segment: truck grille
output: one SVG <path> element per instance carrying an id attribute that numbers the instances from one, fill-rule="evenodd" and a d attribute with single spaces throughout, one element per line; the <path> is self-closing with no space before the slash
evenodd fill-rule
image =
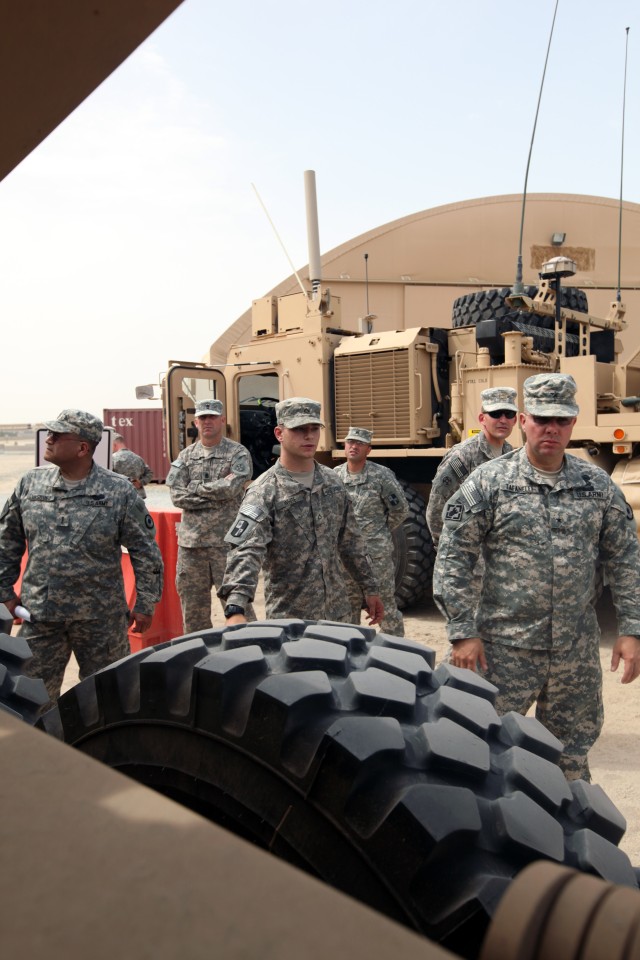
<path id="1" fill-rule="evenodd" d="M 336 440 L 343 441 L 350 425 L 361 426 L 374 431 L 376 442 L 409 442 L 411 435 L 409 352 L 405 349 L 346 355 L 335 357 L 335 382 Z"/>

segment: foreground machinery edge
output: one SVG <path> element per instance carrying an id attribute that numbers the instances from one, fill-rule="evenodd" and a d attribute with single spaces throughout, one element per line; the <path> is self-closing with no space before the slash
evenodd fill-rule
<path id="1" fill-rule="evenodd" d="M 371 960 L 453 960 L 453 954 L 271 856 L 186 809 L 124 777 L 0 710 L 0 752 L 3 774 L 3 823 L 8 826 L 3 835 L 4 868 L 1 881 L 3 911 L 3 948 L 7 956 L 35 957 L 45 951 L 52 960 L 84 955 L 100 960 L 153 954 L 155 960 L 188 956 L 190 960 L 208 960 L 213 954 L 230 960 L 250 957 L 319 960 L 341 956 Z M 528 939 L 511 935 L 515 917 L 502 924 L 492 923 L 484 951 L 482 960 L 525 960 L 528 943 L 535 943 L 545 927 L 516 926 Z M 525 869 L 510 886 L 508 897 L 517 896 L 530 917 L 539 902 L 548 913 L 548 895 L 538 882 L 533 889 L 527 873 L 538 865 Z M 590 953 L 591 960 L 623 960 L 621 952 Z M 603 883 L 610 894 L 640 896 L 625 888 Z M 544 863 L 552 874 L 564 868 Z M 634 936 L 628 917 L 626 931 Z M 553 960 L 566 960 L 558 951 Z"/>
<path id="2" fill-rule="evenodd" d="M 325 622 L 268 621 L 190 635 L 133 655 L 70 689 L 40 722 L 44 729 L 92 757 L 201 814 L 464 957 L 476 957 L 496 906 L 513 880 L 529 863 L 543 859 L 574 867 L 629 889 L 639 910 L 631 919 L 640 922 L 640 898 L 635 871 L 617 845 L 625 829 L 624 820 L 600 788 L 580 781 L 567 784 L 556 762 L 562 746 L 534 719 L 512 714 L 499 718 L 492 705 L 495 689 L 475 674 L 445 664 L 433 669 L 433 653 L 424 646 L 361 628 Z"/>
<path id="3" fill-rule="evenodd" d="M 54 958 L 83 953 L 101 960 L 117 955 L 145 955 L 151 947 L 157 960 L 186 952 L 191 958 L 210 957 L 213 942 L 219 955 L 229 956 L 323 957 L 336 954 L 356 957 L 443 960 L 454 955 L 305 875 L 168 799 L 23 724 L 5 704 L 6 687 L 0 693 L 0 751 L 3 773 L 3 808 L 5 869 L 2 874 L 3 944 L 9 955 L 35 956 L 46 940 L 48 956 Z M 640 892 L 541 860 L 523 869 L 509 885 L 482 942 L 481 929 L 467 923 L 456 954 L 484 960 L 630 960 L 640 955 Z M 191 639 L 182 639 L 127 659 L 106 671 L 116 683 L 102 684 L 99 674 L 68 693 L 61 703 L 63 714 L 82 708 L 88 726 L 94 695 L 107 706 L 110 692 L 121 702 L 111 716 L 126 732 L 111 760 L 143 757 L 135 726 L 173 723 L 180 712 L 165 716 L 169 700 L 177 707 L 184 669 L 176 671 L 172 653 L 196 667 Z M 368 724 L 360 736 L 332 736 L 347 755 L 346 774 L 355 765 L 375 779 L 375 753 Z M 589 801 L 573 788 L 587 823 L 596 816 L 605 831 L 618 836 L 624 824 L 607 800 L 589 788 Z M 408 667 L 393 652 L 412 653 L 413 644 L 379 636 L 375 660 Z M 146 707 L 136 703 L 135 684 L 122 681 L 133 665 L 149 657 L 151 670 L 137 692 L 145 691 Z M 14 665 L 26 655 L 18 638 L 5 637 L 2 659 Z M 240 626 L 229 639 L 207 637 L 209 646 L 242 652 Z M 283 628 L 289 636 L 300 633 L 300 624 L 254 624 L 255 629 Z M 307 624 L 302 634 L 320 629 L 324 638 L 338 625 Z M 218 675 L 234 671 L 218 648 Z M 455 856 L 440 863 L 441 873 L 457 872 Z M 43 723 L 60 731 L 62 722 L 54 710 Z M 256 649 L 232 659 L 239 663 L 256 661 Z M 159 684 L 155 708 L 151 707 L 154 673 Z M 288 715 L 296 701 L 279 695 Z M 420 647 L 419 658 L 429 666 L 430 652 Z M 129 704 L 128 720 L 122 721 L 122 703 Z M 378 753 L 389 748 L 388 738 L 383 736 Z M 304 670 L 294 687 L 306 686 Z M 141 714 L 155 718 L 141 725 Z M 524 721 L 533 735 L 536 723 Z M 158 671 L 157 652 L 165 665 Z"/>

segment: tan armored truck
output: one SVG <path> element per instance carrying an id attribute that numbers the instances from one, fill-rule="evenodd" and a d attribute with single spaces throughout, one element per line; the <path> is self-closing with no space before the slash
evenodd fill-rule
<path id="1" fill-rule="evenodd" d="M 554 257 L 542 265 L 539 286 L 526 286 L 516 297 L 509 288 L 482 290 L 455 299 L 448 330 L 440 323 L 399 330 L 351 330 L 343 325 L 340 300 L 321 286 L 319 250 L 313 204 L 306 203 L 310 222 L 309 290 L 281 297 L 270 296 L 253 301 L 251 339 L 231 346 L 225 366 L 171 361 L 162 389 L 168 451 L 172 459 L 196 436 L 192 423 L 196 400 L 214 396 L 224 401 L 230 436 L 249 447 L 257 476 L 274 461 L 273 443 L 274 405 L 280 399 L 301 394 L 322 401 L 325 422 L 317 457 L 328 465 L 339 463 L 350 424 L 374 430 L 372 458 L 392 469 L 406 489 L 412 513 L 396 537 L 398 599 L 405 607 L 421 597 L 429 587 L 434 554 L 425 519 L 425 505 L 436 469 L 447 448 L 477 431 L 481 390 L 491 386 L 515 386 L 521 399 L 525 378 L 544 370 L 570 372 L 578 382 L 581 413 L 573 434 L 572 452 L 603 467 L 623 485 L 632 505 L 640 507 L 640 494 L 634 499 L 638 469 L 633 457 L 634 444 L 640 439 L 640 349 L 623 364 L 620 360 L 622 346 L 617 334 L 625 327 L 625 306 L 616 299 L 603 319 L 589 314 L 586 293 L 567 284 L 577 267 L 568 257 Z M 523 439 L 516 429 L 510 441 L 518 446 Z M 358 326 L 370 327 L 369 317 Z"/>

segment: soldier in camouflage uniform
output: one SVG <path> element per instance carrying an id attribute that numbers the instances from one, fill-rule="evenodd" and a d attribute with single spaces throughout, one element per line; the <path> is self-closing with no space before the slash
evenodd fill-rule
<path id="1" fill-rule="evenodd" d="M 154 479 L 153 471 L 140 456 L 127 448 L 124 438 L 116 432 L 113 437 L 112 469 L 114 473 L 127 477 L 137 491 L 139 496 L 144 499 L 146 498 L 145 485 Z"/>
<path id="2" fill-rule="evenodd" d="M 159 549 L 155 541 L 153 519 L 129 482 L 94 463 L 92 454 L 102 437 L 103 425 L 97 417 L 78 409 L 63 410 L 56 421 L 44 423 L 48 431 L 44 459 L 55 466 L 31 470 L 21 479 L 0 515 L 0 596 L 12 613 L 19 602 L 31 614 L 31 622 L 24 622 L 20 631 L 33 650 L 30 675 L 43 678 L 52 701 L 57 698 L 71 651 L 76 655 L 82 679 L 129 653 L 127 626 L 141 633 L 150 628 L 155 604 L 161 597 L 163 566 Z M 133 612 L 127 610 L 121 565 L 122 545 L 129 551 L 136 582 L 136 600 Z M 29 554 L 19 597 L 14 590 L 26 547 Z"/>
<path id="3" fill-rule="evenodd" d="M 247 606 L 254 596 L 260 570 L 264 564 L 266 609 L 268 618 L 296 617 L 350 622 L 350 605 L 344 581 L 342 563 L 358 585 L 372 625 L 382 621 L 384 609 L 346 489 L 333 470 L 316 463 L 314 459 L 320 436 L 320 404 L 312 400 L 296 397 L 277 403 L 275 435 L 281 446 L 281 456 L 277 463 L 258 478 L 247 490 L 238 515 L 225 540 L 236 547 L 229 554 L 224 581 L 217 594 L 226 601 L 225 614 L 228 623 L 244 622 Z"/>
<path id="4" fill-rule="evenodd" d="M 402 523 L 408 514 L 408 505 L 401 487 L 392 471 L 380 464 L 367 460 L 371 448 L 372 432 L 364 428 L 351 427 L 345 439 L 346 462 L 336 467 L 335 471 L 347 488 L 359 527 L 365 538 L 367 555 L 377 581 L 385 611 L 380 629 L 391 635 L 404 636 L 404 627 L 402 615 L 397 607 L 395 597 L 395 575 L 394 548 L 391 531 Z M 359 625 L 362 605 L 362 594 L 352 579 L 347 573 L 347 586 L 351 607 L 350 621 Z"/>
<path id="5" fill-rule="evenodd" d="M 501 714 L 512 709 L 524 714 L 535 700 L 537 717 L 566 747 L 560 762 L 568 779 L 589 778 L 587 754 L 600 732 L 603 720 L 599 630 L 595 610 L 596 566 L 600 560 L 611 588 L 620 634 L 613 647 L 611 670 L 624 663 L 622 683 L 634 681 L 640 671 L 640 552 L 633 514 L 624 497 L 605 471 L 576 457 L 564 455 L 578 411 L 574 378 L 564 374 L 539 374 L 524 383 L 524 414 L 520 415 L 526 446 L 478 468 L 446 505 L 444 527 L 434 573 L 434 598 L 447 619 L 452 664 L 473 669 L 478 665 L 498 688 L 496 707 Z M 476 591 L 473 572 L 479 554 L 484 557 L 485 569 L 480 591 Z"/>
<path id="6" fill-rule="evenodd" d="M 180 598 L 185 633 L 211 629 L 211 587 L 222 585 L 228 549 L 224 537 L 238 510 L 245 487 L 252 475 L 252 458 L 244 446 L 223 436 L 226 422 L 221 401 L 212 399 L 197 402 L 194 422 L 199 432 L 199 439 L 181 452 L 172 464 L 167 480 L 173 504 L 182 509 L 182 518 L 178 528 L 178 556 L 176 572 L 176 588 Z M 255 619 L 252 609 L 248 616 Z"/>
<path id="7" fill-rule="evenodd" d="M 481 411 L 479 415 L 480 432 L 456 445 L 446 454 L 439 466 L 432 484 L 426 513 L 427 521 L 434 545 L 437 549 L 443 523 L 442 514 L 446 503 L 477 466 L 510 451 L 512 447 L 507 441 L 515 425 L 518 411 L 516 402 L 517 394 L 513 388 L 498 387 L 483 390 L 481 394 Z"/>

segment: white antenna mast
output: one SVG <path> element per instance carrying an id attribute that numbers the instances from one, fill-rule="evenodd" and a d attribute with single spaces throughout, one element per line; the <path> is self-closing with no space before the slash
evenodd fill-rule
<path id="1" fill-rule="evenodd" d="M 308 249 L 309 253 L 309 276 L 312 286 L 312 299 L 316 300 L 319 295 L 321 284 L 321 263 L 317 203 L 315 171 L 307 170 L 304 174 L 306 208 Z"/>

